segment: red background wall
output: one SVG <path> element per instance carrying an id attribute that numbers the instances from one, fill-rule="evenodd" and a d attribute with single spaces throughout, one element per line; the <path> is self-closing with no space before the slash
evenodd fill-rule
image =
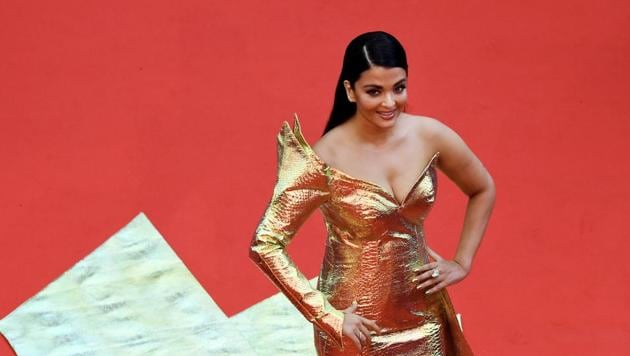
<path id="1" fill-rule="evenodd" d="M 224 311 L 231 316 L 277 291 L 247 257 L 248 243 L 270 195 L 275 178 L 275 137 L 282 122 L 299 113 L 307 139 L 313 144 L 321 134 L 329 111 L 344 49 L 349 40 L 363 31 L 383 29 L 397 36 L 407 48 L 410 64 L 410 112 L 436 117 L 460 133 L 494 176 L 499 194 L 494 215 L 470 276 L 450 290 L 473 349 L 480 355 L 616 354 L 630 347 L 628 268 L 627 213 L 630 207 L 628 152 L 630 71 L 630 9 L 626 1 L 410 1 L 254 1 L 149 1 L 5 1 L 0 3 L 0 266 L 0 318 L 5 316 L 113 234 L 140 211 L 144 211 Z M 442 174 L 439 196 L 427 226 L 428 241 L 441 254 L 452 257 L 467 200 Z M 314 215 L 291 245 L 290 252 L 308 277 L 317 275 L 325 238 L 321 217 Z M 0 353 L 10 353 L 9 346 L 0 342 Z"/>

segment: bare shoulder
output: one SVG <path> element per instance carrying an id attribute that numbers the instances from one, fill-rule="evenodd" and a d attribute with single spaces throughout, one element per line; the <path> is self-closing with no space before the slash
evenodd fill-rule
<path id="1" fill-rule="evenodd" d="M 436 118 L 420 115 L 406 114 L 406 124 L 408 128 L 415 132 L 419 139 L 429 142 L 433 146 L 435 146 L 436 150 L 439 150 L 438 140 L 446 134 L 447 135 L 452 130 L 446 125 Z"/>
<path id="2" fill-rule="evenodd" d="M 434 150 L 440 152 L 440 157 L 438 161 L 438 167 L 466 193 L 471 194 L 493 184 L 491 176 L 482 163 L 458 133 L 447 125 L 437 119 L 424 116 L 416 116 L 419 120 L 418 129 L 425 132 L 417 132 L 429 141 Z"/>
<path id="3" fill-rule="evenodd" d="M 334 161 L 335 153 L 334 148 L 339 139 L 340 132 L 340 128 L 336 127 L 329 131 L 318 139 L 312 146 L 312 148 L 316 155 L 325 162 L 329 163 Z"/>
<path id="4" fill-rule="evenodd" d="M 436 118 L 426 116 L 410 115 L 409 116 L 415 119 L 416 124 L 414 125 L 415 131 L 420 137 L 420 138 L 429 142 L 434 147 L 435 151 L 439 151 L 444 155 L 450 156 L 449 152 L 456 150 L 470 150 L 460 135 L 452 128 L 443 122 Z"/>

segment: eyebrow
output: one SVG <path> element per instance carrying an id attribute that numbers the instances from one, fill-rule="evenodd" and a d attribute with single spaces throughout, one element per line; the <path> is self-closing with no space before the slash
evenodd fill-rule
<path id="1" fill-rule="evenodd" d="M 381 89 L 382 87 L 383 86 L 372 84 L 368 84 L 363 86 L 364 89 L 369 88 L 374 88 Z M 394 88 L 395 87 L 407 81 L 405 80 L 407 79 L 402 79 L 400 80 L 394 84 Z"/>

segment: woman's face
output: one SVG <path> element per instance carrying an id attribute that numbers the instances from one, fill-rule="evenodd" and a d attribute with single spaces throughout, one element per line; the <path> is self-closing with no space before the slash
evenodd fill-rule
<path id="1" fill-rule="evenodd" d="M 353 89 L 348 81 L 344 82 L 349 100 L 356 102 L 357 108 L 357 115 L 367 120 L 380 127 L 389 127 L 393 125 L 401 112 L 403 112 L 407 101 L 407 93 L 406 89 L 407 75 L 404 69 L 399 67 L 389 68 L 378 66 L 374 66 L 363 72 L 355 83 Z"/>

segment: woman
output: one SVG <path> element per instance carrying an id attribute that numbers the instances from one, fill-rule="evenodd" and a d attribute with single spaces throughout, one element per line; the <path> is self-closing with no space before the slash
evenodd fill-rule
<path id="1" fill-rule="evenodd" d="M 322 137 L 312 148 L 303 137 L 297 116 L 292 130 L 285 120 L 278 136 L 278 179 L 270 202 L 257 228 L 251 244 L 250 257 L 314 326 L 315 347 L 319 355 L 473 355 L 456 320 L 454 310 L 445 287 L 461 281 L 468 275 L 491 213 L 495 197 L 494 183 L 486 169 L 456 133 L 436 119 L 406 113 L 407 62 L 404 49 L 393 36 L 381 31 L 362 34 L 351 41 L 346 50 L 331 115 Z M 424 221 L 435 201 L 437 189 L 436 167 L 456 183 L 469 199 L 458 248 L 452 260 L 444 259 L 426 246 L 423 229 Z M 328 235 L 324 259 L 316 290 L 310 287 L 307 279 L 297 268 L 286 252 L 286 247 L 303 222 L 316 208 L 320 208 L 325 219 Z"/>

